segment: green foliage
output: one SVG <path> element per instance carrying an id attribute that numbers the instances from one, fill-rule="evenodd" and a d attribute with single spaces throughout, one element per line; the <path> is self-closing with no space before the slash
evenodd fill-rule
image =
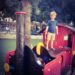
<path id="1" fill-rule="evenodd" d="M 58 14 L 57 18 L 61 23 L 61 21 L 64 22 L 70 22 L 72 19 L 75 23 L 75 14 L 74 16 L 75 10 L 75 0 L 26 0 L 30 2 L 28 3 L 31 3 L 32 7 L 32 18 L 30 19 L 40 21 L 45 20 L 46 22 L 49 18 L 49 13 L 51 10 L 55 10 Z M 4 3 L 3 0 L 0 0 L 0 10 L 2 10 L 5 14 L 5 16 L 11 16 L 11 17 L 16 15 L 13 14 L 17 11 L 23 10 L 22 9 L 22 3 L 20 3 L 24 0 L 4 0 Z"/>

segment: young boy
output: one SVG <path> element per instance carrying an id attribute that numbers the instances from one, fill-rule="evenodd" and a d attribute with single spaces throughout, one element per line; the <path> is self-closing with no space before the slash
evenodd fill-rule
<path id="1" fill-rule="evenodd" d="M 51 11 L 53 12 L 50 12 L 50 20 L 48 22 L 48 26 L 46 28 L 46 35 L 48 31 L 47 40 L 46 46 L 47 50 L 49 50 L 48 46 L 50 40 L 51 42 L 51 49 L 55 50 L 54 49 L 53 45 L 55 38 L 56 31 L 58 35 L 58 25 L 57 27 L 58 24 L 56 20 L 55 21 L 57 14 L 55 11 Z"/>

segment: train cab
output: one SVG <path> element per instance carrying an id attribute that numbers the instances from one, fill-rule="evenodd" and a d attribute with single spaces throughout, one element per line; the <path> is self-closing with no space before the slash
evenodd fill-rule
<path id="1" fill-rule="evenodd" d="M 54 43 L 54 48 L 57 50 L 53 51 L 50 51 L 50 54 L 54 56 L 55 56 L 56 59 L 46 65 L 45 64 L 44 71 L 44 75 L 66 75 L 64 73 L 65 69 L 70 68 L 71 67 L 72 59 L 73 56 L 75 52 L 74 50 L 75 50 L 74 44 L 75 40 L 75 31 L 72 27 L 66 26 L 68 25 L 59 24 L 58 31 L 58 35 L 56 34 L 55 42 Z M 47 40 L 47 36 L 46 38 L 44 37 L 43 38 L 43 43 L 45 44 Z M 45 35 L 45 31 L 43 35 L 43 37 Z M 50 47 L 50 42 L 49 45 Z"/>

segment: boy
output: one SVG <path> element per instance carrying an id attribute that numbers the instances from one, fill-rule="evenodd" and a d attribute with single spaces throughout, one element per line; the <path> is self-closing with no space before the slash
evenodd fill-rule
<path id="1" fill-rule="evenodd" d="M 51 42 L 51 49 L 55 50 L 54 49 L 53 45 L 55 38 L 56 31 L 58 35 L 58 28 L 57 24 L 58 26 L 56 19 L 55 21 L 57 14 L 55 11 L 51 11 L 53 12 L 50 12 L 50 20 L 48 22 L 48 26 L 46 28 L 46 35 L 48 30 L 47 42 L 46 45 L 47 50 L 49 50 L 48 46 L 49 42 L 50 40 Z"/>

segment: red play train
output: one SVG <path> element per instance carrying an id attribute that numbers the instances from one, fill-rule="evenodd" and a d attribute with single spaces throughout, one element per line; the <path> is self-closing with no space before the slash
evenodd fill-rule
<path id="1" fill-rule="evenodd" d="M 66 68 L 70 68 L 71 67 L 72 59 L 72 58 L 75 53 L 75 30 L 73 28 L 66 25 L 64 25 L 60 24 L 58 28 L 58 32 L 59 32 L 57 36 L 56 34 L 56 39 L 54 43 L 54 46 L 56 50 L 55 51 L 51 51 L 49 52 L 44 48 L 45 46 L 46 40 L 45 36 L 45 32 L 43 32 L 43 39 L 42 43 L 40 43 L 31 50 L 32 49 L 29 49 L 26 45 L 25 47 L 26 49 L 24 53 L 24 57 L 23 60 L 24 60 L 24 70 L 31 70 L 27 72 L 31 72 L 27 75 L 65 75 L 64 72 L 64 71 Z M 5 70 L 5 75 L 15 75 L 15 51 L 13 50 L 9 52 L 6 54 L 6 62 L 4 66 Z M 25 64 L 29 64 L 27 65 L 25 65 Z"/>

